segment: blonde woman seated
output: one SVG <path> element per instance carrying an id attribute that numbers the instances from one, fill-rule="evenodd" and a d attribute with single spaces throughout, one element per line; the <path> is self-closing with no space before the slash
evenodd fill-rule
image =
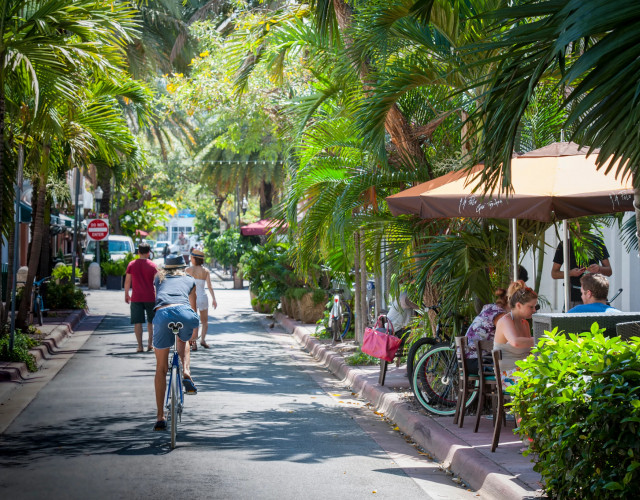
<path id="1" fill-rule="evenodd" d="M 510 312 L 501 317 L 497 323 L 494 341 L 494 349 L 502 351 L 502 360 L 500 364 L 503 385 L 512 385 L 516 382 L 511 376 L 517 369 L 515 361 L 526 358 L 530 352 L 534 344 L 528 321 L 536 311 L 537 301 L 537 295 L 535 291 L 525 285 L 524 281 L 517 281 L 511 283 L 507 291 L 507 295 Z"/>

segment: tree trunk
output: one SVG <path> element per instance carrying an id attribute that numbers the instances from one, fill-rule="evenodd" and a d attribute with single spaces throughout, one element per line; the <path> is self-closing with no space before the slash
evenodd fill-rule
<path id="1" fill-rule="evenodd" d="M 356 342 L 361 345 L 363 336 L 364 328 L 360 313 L 361 307 L 360 271 L 360 256 L 359 231 L 354 232 L 354 267 L 355 291 L 353 311 L 354 317 L 354 329 Z"/>
<path id="2" fill-rule="evenodd" d="M 28 272 L 23 294 L 16 320 L 17 327 L 23 329 L 27 326 L 27 316 L 31 306 L 31 297 L 32 287 L 38 266 L 40 257 L 40 252 L 44 235 L 44 209 L 46 198 L 46 176 L 41 174 L 37 194 L 37 208 L 34 214 L 34 228 L 33 239 L 30 246 L 30 251 L 28 263 Z M 46 151 L 50 147 L 45 147 Z M 45 154 L 48 154 L 48 150 Z"/>
<path id="3" fill-rule="evenodd" d="M 271 182 L 266 182 L 263 180 L 261 184 L 260 191 L 260 219 L 265 219 L 267 211 L 271 209 L 273 205 L 273 186 Z"/>
<path id="4" fill-rule="evenodd" d="M 389 111 L 385 120 L 385 128 L 403 161 L 407 166 L 414 165 L 421 165 L 425 163 L 424 154 L 420 145 L 419 138 L 412 133 L 411 126 L 404 115 L 402 114 L 397 105 L 393 104 Z M 341 33 L 344 41 L 345 47 L 349 48 L 353 45 L 353 41 L 350 36 L 349 31 L 352 23 L 353 9 L 343 0 L 334 0 L 333 3 L 336 16 Z M 368 76 L 371 71 L 367 62 L 354 61 L 354 64 L 359 64 L 359 71 L 361 80 L 365 86 L 370 85 L 368 81 Z"/>
<path id="5" fill-rule="evenodd" d="M 7 305 L 2 312 L 2 316 L 0 318 L 0 324 L 6 323 L 8 319 L 8 315 L 10 311 L 11 295 L 13 284 L 13 280 L 14 268 L 13 263 L 15 235 L 15 222 L 12 223 L 8 242 L 8 265 L 7 282 L 5 296 Z"/>
<path id="6" fill-rule="evenodd" d="M 359 230 L 359 256 L 360 278 L 360 295 L 361 297 L 359 314 L 361 318 L 361 331 L 355 333 L 359 334 L 358 343 L 362 345 L 364 334 L 364 329 L 368 324 L 368 303 L 366 299 L 367 287 L 366 253 L 364 233 L 362 230 Z"/>
<path id="7" fill-rule="evenodd" d="M 4 193 L 6 188 L 5 183 L 5 169 L 4 164 L 5 142 L 5 102 L 4 79 L 3 77 L 4 73 L 4 67 L 5 53 L 3 50 L 0 54 L 0 223 L 3 222 L 2 216 L 3 212 Z"/>
<path id="8" fill-rule="evenodd" d="M 634 202 L 636 225 L 636 235 L 638 246 L 638 256 L 640 259 L 640 187 L 636 187 L 634 190 Z M 640 186 L 640 183 L 637 182 L 638 180 L 636 175 L 634 175 L 633 184 L 635 186 Z"/>

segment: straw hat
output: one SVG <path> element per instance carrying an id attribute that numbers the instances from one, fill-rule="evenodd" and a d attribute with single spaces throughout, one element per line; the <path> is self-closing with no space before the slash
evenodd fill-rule
<path id="1" fill-rule="evenodd" d="M 182 256 L 183 255 L 170 254 L 165 258 L 164 265 L 164 269 L 171 269 L 182 268 L 186 267 L 186 265 Z"/>
<path id="2" fill-rule="evenodd" d="M 191 250 L 190 255 L 195 257 L 202 258 L 204 259 L 205 255 L 203 251 L 194 248 L 194 249 Z"/>

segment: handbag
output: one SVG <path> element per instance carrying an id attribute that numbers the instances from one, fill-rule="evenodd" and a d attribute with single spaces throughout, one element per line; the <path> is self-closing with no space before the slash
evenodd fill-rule
<path id="1" fill-rule="evenodd" d="M 384 316 L 381 315 L 374 326 L 365 328 L 363 344 L 362 343 L 361 351 L 374 357 L 379 358 L 388 362 L 392 362 L 401 343 L 401 339 L 395 336 L 391 322 L 387 319 L 385 329 L 381 325 L 381 320 Z"/>

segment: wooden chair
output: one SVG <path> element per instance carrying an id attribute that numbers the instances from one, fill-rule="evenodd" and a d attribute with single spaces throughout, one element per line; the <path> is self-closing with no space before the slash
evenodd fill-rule
<path id="1" fill-rule="evenodd" d="M 476 420 L 474 432 L 478 432 L 479 424 L 481 417 L 487 401 L 490 397 L 493 410 L 494 422 L 496 417 L 496 411 L 495 409 L 497 405 L 494 401 L 497 403 L 497 383 L 496 378 L 492 368 L 485 363 L 485 355 L 490 359 L 493 348 L 493 341 L 484 340 L 478 342 L 477 352 L 478 354 L 478 371 L 479 379 L 478 402 Z"/>
<path id="2" fill-rule="evenodd" d="M 502 358 L 502 351 L 498 350 L 492 350 L 492 356 L 494 364 L 494 374 L 496 381 L 497 403 L 497 414 L 494 419 L 494 430 L 491 451 L 494 452 L 498 445 L 502 424 L 506 425 L 506 413 L 504 405 L 505 403 L 505 399 L 509 397 L 504 391 L 500 374 L 500 362 Z"/>
<path id="3" fill-rule="evenodd" d="M 465 404 L 468 394 L 472 392 L 476 383 L 480 380 L 478 374 L 469 374 L 466 361 L 467 340 L 466 336 L 455 337 L 457 364 L 458 362 L 458 377 L 459 375 L 457 402 L 454 417 L 454 424 L 458 424 L 461 429 L 463 426 L 465 409 Z"/>

